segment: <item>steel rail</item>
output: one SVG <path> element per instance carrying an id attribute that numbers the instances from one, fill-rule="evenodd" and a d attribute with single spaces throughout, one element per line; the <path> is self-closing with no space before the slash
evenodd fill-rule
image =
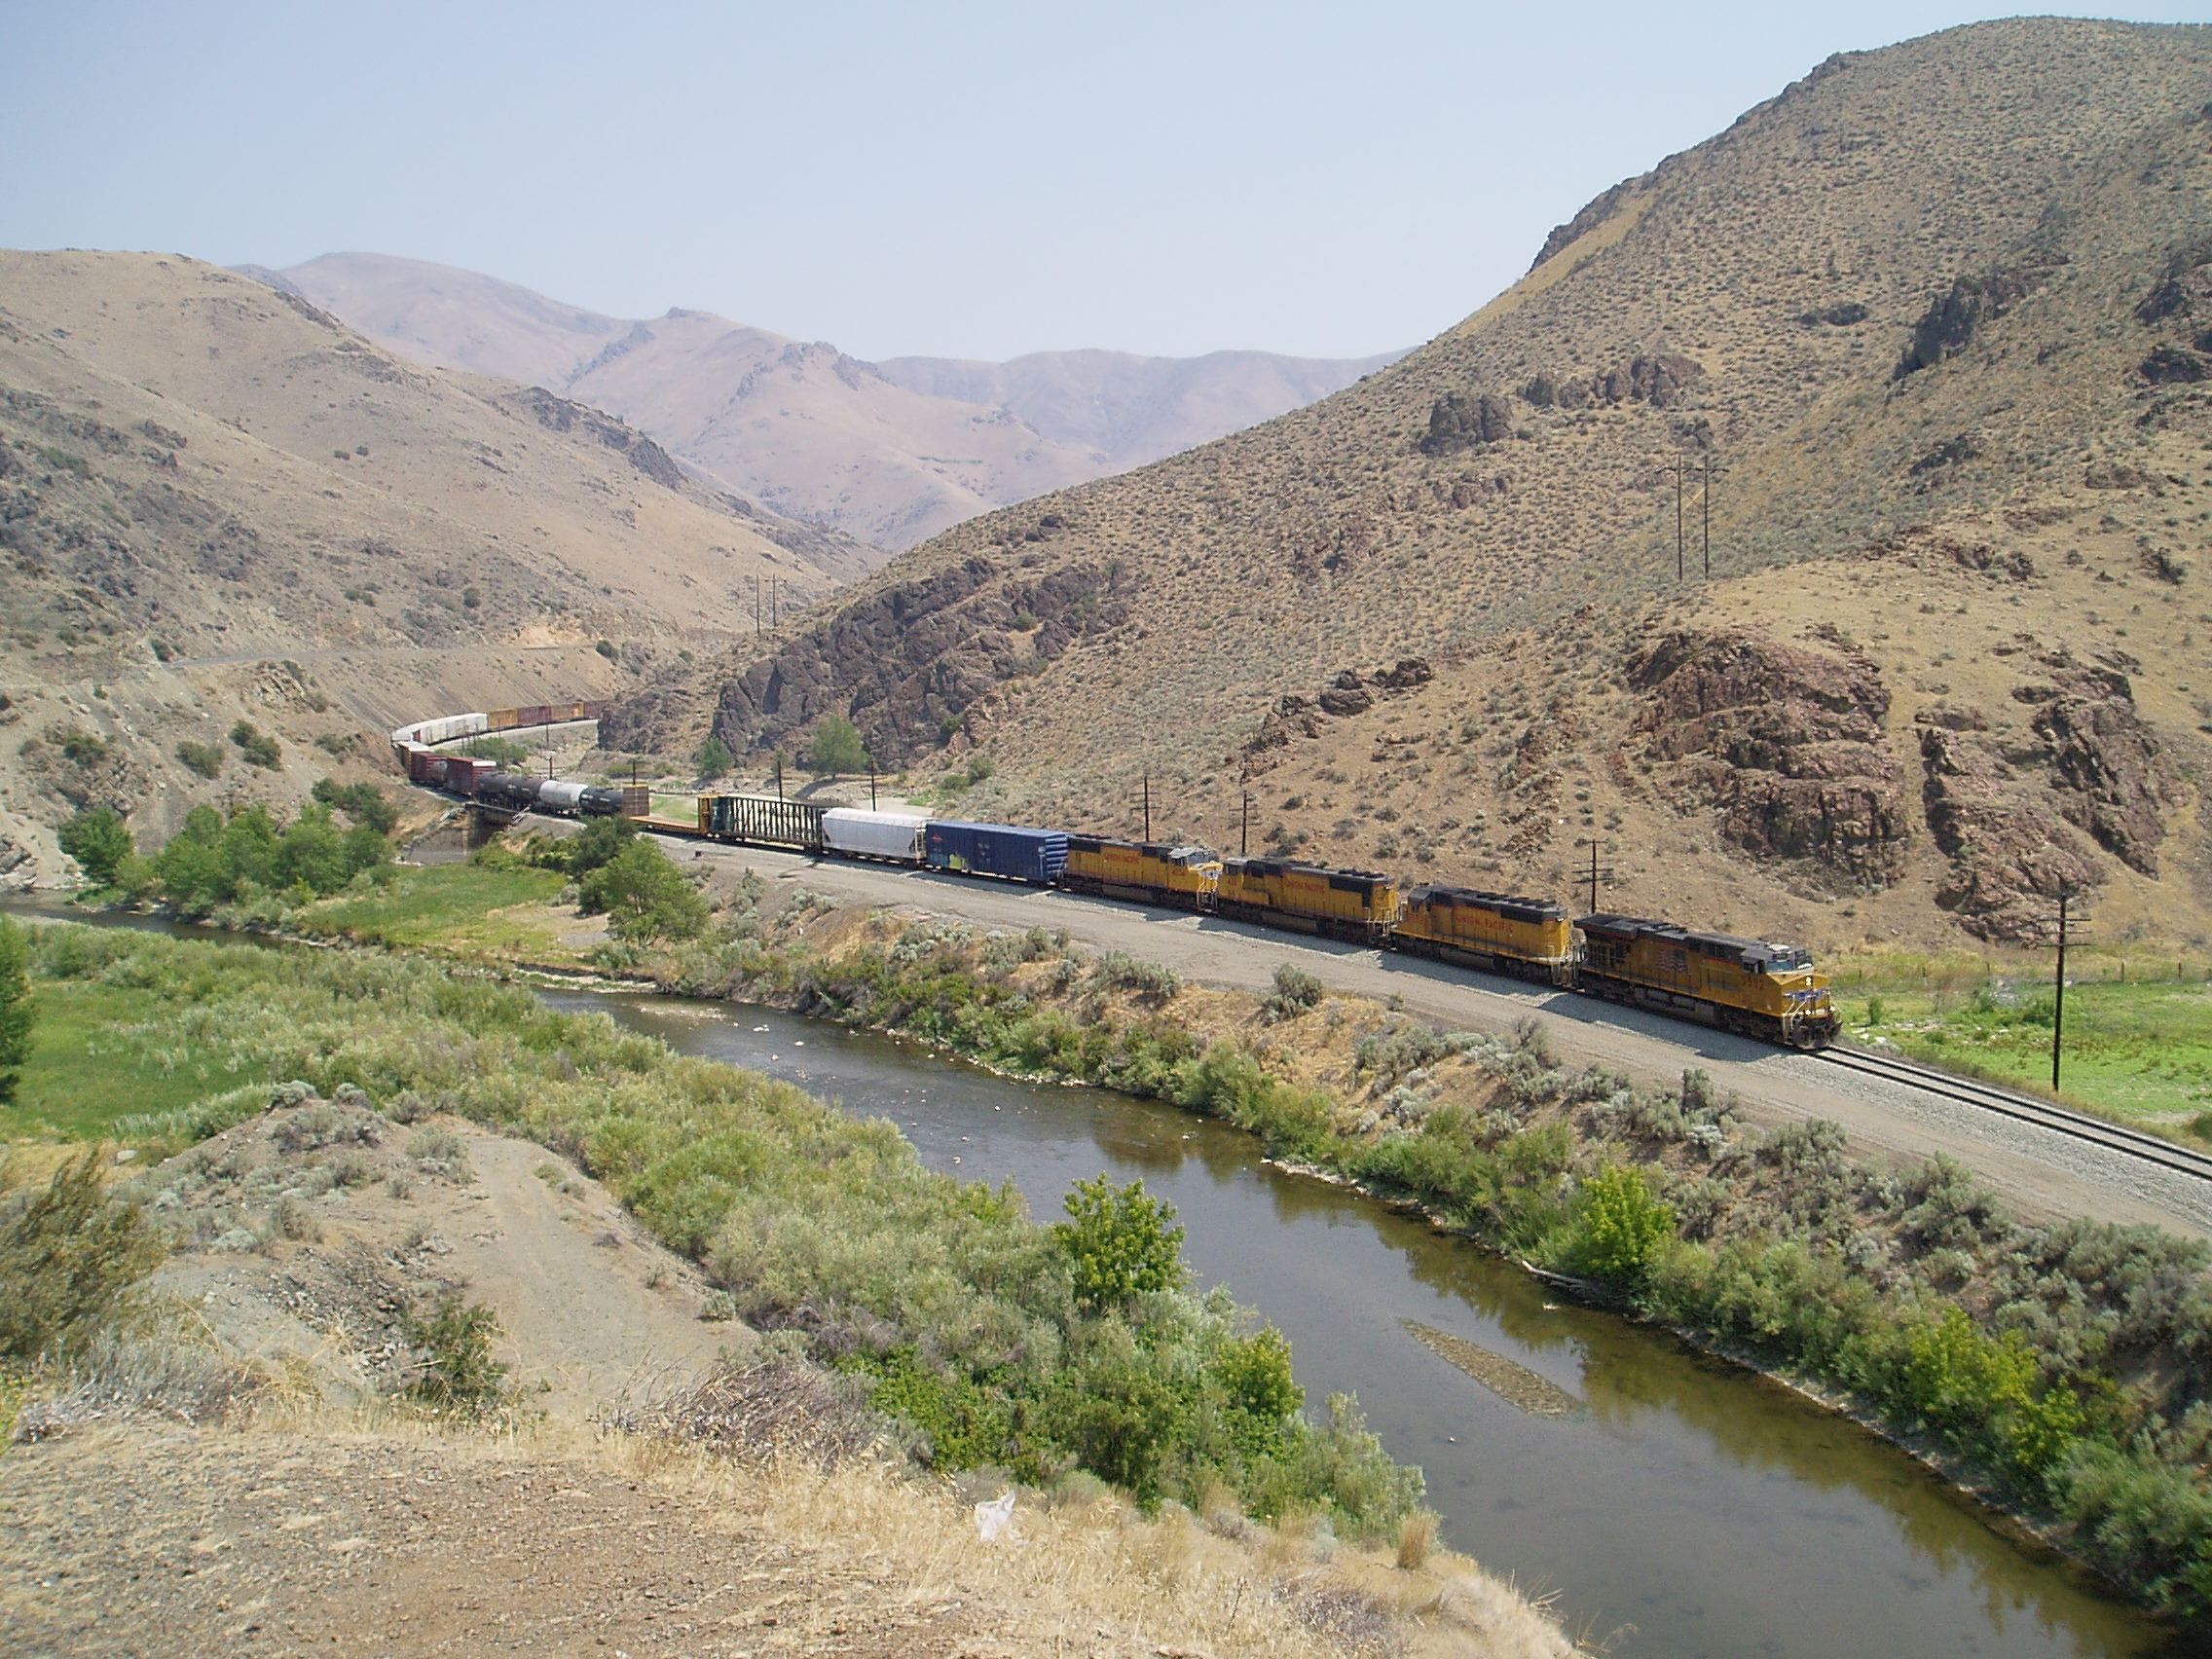
<path id="1" fill-rule="evenodd" d="M 1853 1071 L 1987 1110 L 2199 1179 L 2212 1181 L 2212 1159 L 2155 1135 L 2033 1097 L 1906 1060 L 1832 1045 L 1816 1052 L 1819 1058 Z"/>

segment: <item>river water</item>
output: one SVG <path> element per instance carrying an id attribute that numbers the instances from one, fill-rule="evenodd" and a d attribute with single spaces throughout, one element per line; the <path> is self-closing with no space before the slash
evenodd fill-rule
<path id="1" fill-rule="evenodd" d="M 893 1038 L 757 1009 L 639 996 L 549 993 L 558 1008 L 596 1008 L 688 1053 L 756 1068 L 863 1114 L 894 1120 L 931 1166 L 966 1179 L 1014 1180 L 1039 1217 L 1051 1218 L 1073 1182 L 1106 1172 L 1171 1199 L 1187 1232 L 1186 1256 L 1202 1283 L 1224 1283 L 1284 1330 L 1310 1399 L 1351 1390 L 1392 1455 L 1422 1466 L 1448 1542 L 1536 1593 L 1554 1593 L 1572 1629 L 1634 1659 L 1829 1659 L 2163 1655 L 2196 1651 L 2038 1549 L 2015 1541 L 1894 1447 L 1763 1380 L 1695 1353 L 1662 1333 L 1552 1300 L 1542 1284 L 1503 1261 L 1357 1193 L 1266 1167 L 1250 1135 L 1169 1107 L 1093 1089 L 1009 1082 Z M 1465 1340 L 1536 1374 L 1572 1401 L 1563 1416 L 1519 1407 L 1415 1339 L 1406 1320 Z"/>
<path id="2" fill-rule="evenodd" d="M 2175 1637 L 2042 1550 L 2011 1537 L 1894 1447 L 1761 1379 L 1696 1353 L 1661 1332 L 1552 1300 L 1543 1284 L 1500 1260 L 1355 1192 L 1266 1167 L 1251 1136 L 1170 1107 L 1097 1090 L 1007 1081 L 896 1039 L 758 1009 L 629 994 L 546 992 L 551 1006 L 601 1011 L 687 1053 L 756 1068 L 863 1114 L 892 1119 L 933 1167 L 965 1179 L 1013 1180 L 1040 1218 L 1051 1218 L 1073 1182 L 1106 1172 L 1170 1199 L 1187 1231 L 1186 1256 L 1202 1284 L 1224 1283 L 1284 1330 L 1310 1399 L 1351 1390 L 1392 1456 L 1422 1466 L 1448 1542 L 1534 1593 L 1554 1595 L 1572 1631 L 1633 1659 L 1909 1659 L 2177 1656 L 2206 1651 L 2200 1638 Z M 1513 1362 L 1497 1392 L 1417 1341 L 1408 1320 Z M 114 919 L 166 933 L 204 934 L 142 917 Z"/>

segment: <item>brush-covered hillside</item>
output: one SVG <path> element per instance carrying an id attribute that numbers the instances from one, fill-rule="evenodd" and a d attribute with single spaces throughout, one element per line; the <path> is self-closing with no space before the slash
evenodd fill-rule
<path id="1" fill-rule="evenodd" d="M 209 780 L 177 760 L 180 741 L 226 750 L 241 717 L 289 745 L 332 744 L 422 713 L 611 691 L 653 661 L 719 648 L 752 622 L 754 583 L 773 577 L 798 601 L 820 597 L 863 566 L 853 543 L 702 488 L 654 443 L 604 415 L 535 389 L 405 364 L 306 303 L 192 259 L 139 254 L 0 252 L 0 881 L 56 871 L 52 827 L 88 802 L 128 809 L 143 834 L 164 835 L 196 799 L 299 794 L 336 762 L 331 749 L 302 749 L 280 774 L 239 759 Z"/>
<path id="2" fill-rule="evenodd" d="M 2199 794 L 2212 695 L 2212 29 L 2032 18 L 1980 24 L 1825 62 L 1714 138 L 1604 192 L 1551 235 L 1525 279 L 1415 354 L 1316 405 L 1153 466 L 961 525 L 849 591 L 804 635 L 647 689 L 608 730 L 633 746 L 717 729 L 739 753 L 795 744 L 828 713 L 850 714 L 878 758 L 932 778 L 979 746 L 997 770 L 961 807 L 1127 832 L 1149 771 L 1155 825 L 1234 849 L 1247 779 L 1254 849 L 1564 897 L 1598 838 L 1613 905 L 1839 943 L 2030 936 L 2062 888 L 2099 888 L 2099 928 L 2199 943 L 2212 934 L 2212 880 Z M 1677 579 L 1677 463 L 1686 464 L 1684 577 Z M 1702 576 L 1708 461 L 1713 578 Z"/>
<path id="3" fill-rule="evenodd" d="M 1173 359 L 1101 350 L 1039 352 L 999 364 L 915 356 L 866 363 L 824 342 L 803 342 L 690 308 L 637 321 L 604 315 L 474 272 L 374 253 L 332 253 L 281 271 L 242 266 L 244 274 L 316 303 L 409 360 L 529 382 L 614 413 L 722 483 L 777 510 L 861 537 L 881 559 L 988 509 L 1130 467 L 1254 424 L 1336 390 L 1393 358 L 1311 359 L 1242 350 Z"/>

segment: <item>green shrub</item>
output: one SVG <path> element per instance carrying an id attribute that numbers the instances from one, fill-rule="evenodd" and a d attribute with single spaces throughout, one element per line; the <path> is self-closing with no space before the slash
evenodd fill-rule
<path id="1" fill-rule="evenodd" d="M 697 775 L 705 781 L 722 778 L 732 766 L 732 756 L 728 749 L 718 737 L 711 734 L 698 746 L 694 758 Z"/>
<path id="2" fill-rule="evenodd" d="M 29 947 L 24 932 L 13 919 L 0 915 L 0 1106 L 12 1103 L 18 1094 L 21 1066 L 29 1057 L 36 1014 L 28 982 Z"/>
<path id="3" fill-rule="evenodd" d="M 808 763 L 811 770 L 820 775 L 834 775 L 862 771 L 868 767 L 869 759 L 857 729 L 847 718 L 833 714 L 825 717 L 815 729 L 808 752 Z"/>
<path id="4" fill-rule="evenodd" d="M 1575 1207 L 1577 1233 L 1568 1256 L 1577 1269 L 1595 1277 L 1625 1284 L 1641 1283 L 1659 1249 L 1675 1236 L 1675 1214 L 1653 1195 L 1641 1170 L 1618 1163 L 1604 1166 L 1582 1184 Z"/>
<path id="5" fill-rule="evenodd" d="M 230 739 L 249 765 L 268 770 L 281 769 L 281 746 L 275 737 L 261 732 L 252 722 L 241 719 L 232 728 Z"/>
<path id="6" fill-rule="evenodd" d="M 1264 1015 L 1272 1022 L 1292 1018 L 1316 1007 L 1324 995 L 1325 987 L 1319 977 L 1286 962 L 1273 970 L 1273 991 L 1263 1003 Z"/>
<path id="7" fill-rule="evenodd" d="M 465 1304 L 458 1293 L 449 1292 L 440 1297 L 427 1317 L 409 1310 L 402 1318 L 402 1331 L 409 1346 L 412 1374 L 406 1391 L 414 1398 L 437 1411 L 480 1417 L 505 1402 L 507 1366 L 491 1358 L 491 1349 L 500 1331 L 497 1315 L 488 1306 Z"/>
<path id="8" fill-rule="evenodd" d="M 1092 1309 L 1122 1308 L 1140 1296 L 1182 1288 L 1187 1275 L 1180 1254 L 1185 1232 L 1173 1222 L 1173 1205 L 1147 1195 L 1141 1179 L 1117 1189 L 1104 1174 L 1090 1182 L 1078 1182 L 1063 1203 L 1070 1220 L 1052 1225 L 1052 1237 L 1070 1269 L 1077 1305 Z"/>
<path id="9" fill-rule="evenodd" d="M 511 739 L 493 735 L 480 735 L 458 745 L 457 753 L 473 757 L 491 760 L 497 766 L 509 769 L 525 766 L 532 758 L 532 752 L 524 745 Z"/>
<path id="10" fill-rule="evenodd" d="M 212 780 L 218 777 L 223 767 L 224 757 L 222 751 L 216 747 L 191 740 L 183 740 L 178 743 L 175 750 L 176 758 L 190 770 L 204 779 Z"/>
<path id="11" fill-rule="evenodd" d="M 57 837 L 62 851 L 76 861 L 88 880 L 97 888 L 113 885 L 119 867 L 136 853 L 133 838 L 122 816 L 109 806 L 81 809 L 60 827 Z"/>
<path id="12" fill-rule="evenodd" d="M 100 1174 L 98 1149 L 92 1149 L 58 1166 L 42 1189 L 16 1186 L 12 1160 L 0 1159 L 0 1357 L 24 1362 L 75 1353 L 128 1313 L 134 1290 L 166 1254 L 162 1241 L 146 1227 L 138 1206 L 110 1200 Z"/>
<path id="13" fill-rule="evenodd" d="M 387 794 L 374 784 L 365 781 L 342 785 L 327 776 L 316 781 L 312 793 L 313 799 L 329 807 L 346 812 L 361 825 L 387 836 L 397 827 L 399 811 Z"/>

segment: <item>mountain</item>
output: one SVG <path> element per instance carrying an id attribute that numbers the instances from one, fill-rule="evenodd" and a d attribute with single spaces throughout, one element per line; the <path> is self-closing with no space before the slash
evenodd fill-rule
<path id="1" fill-rule="evenodd" d="M 931 777 L 980 747 L 997 770 L 960 808 L 1127 831 L 1147 774 L 1156 825 L 1235 848 L 1251 793 L 1250 841 L 1331 863 L 1567 897 L 1597 840 L 1608 905 L 1846 946 L 2033 938 L 2060 891 L 2097 888 L 2099 927 L 2115 937 L 2212 940 L 2212 861 L 2196 780 L 2211 773 L 2212 672 L 2203 647 L 2212 532 L 2212 29 L 2039 18 L 1982 23 L 1824 63 L 1712 139 L 1608 190 L 1555 230 L 1525 278 L 1423 349 L 1329 398 L 1193 451 L 961 524 L 844 593 L 799 636 L 649 686 L 607 724 L 608 742 L 669 746 L 710 725 L 740 754 L 793 743 L 829 712 L 850 715 L 879 759 Z"/>
<path id="2" fill-rule="evenodd" d="M 1332 392 L 1391 358 L 1318 361 L 1235 350 L 1184 360 L 1100 351 L 1040 353 L 1000 365 L 913 357 L 870 365 L 823 343 L 805 343 L 698 311 L 676 310 L 645 322 L 603 316 L 470 272 L 376 254 L 335 253 L 279 272 L 252 266 L 240 270 L 334 313 L 371 338 L 414 361 L 524 381 L 607 410 L 650 435 L 718 482 L 783 512 L 897 551 L 977 513 L 1172 453 Z"/>
<path id="3" fill-rule="evenodd" d="M 301 746 L 323 737 L 366 764 L 354 735 L 431 709 L 507 704 L 613 689 L 652 661 L 718 647 L 752 626 L 756 582 L 803 606 L 863 567 L 859 548 L 830 532 L 788 522 L 698 484 L 651 440 L 593 409 L 514 384 L 422 370 L 377 348 L 306 301 L 187 258 L 134 254 L 0 252 L 0 723 L 18 728 L 0 743 L 0 881 L 52 864 L 52 826 L 87 800 L 128 808 L 142 830 L 162 833 L 195 801 L 244 787 L 237 756 L 220 786 L 200 780 L 174 756 L 179 740 L 223 745 L 241 716 Z M 257 781 L 279 799 L 305 792 L 315 769 L 300 764 Z"/>

